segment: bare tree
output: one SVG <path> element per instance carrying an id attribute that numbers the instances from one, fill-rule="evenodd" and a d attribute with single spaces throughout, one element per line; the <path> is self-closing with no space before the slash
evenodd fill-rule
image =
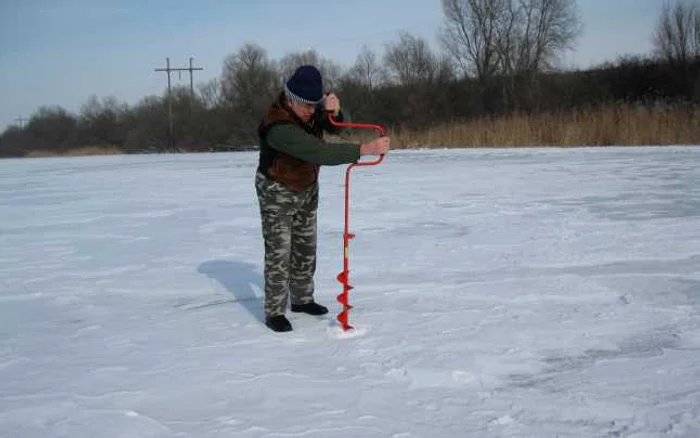
<path id="1" fill-rule="evenodd" d="M 218 78 L 212 78 L 211 80 L 198 86 L 199 96 L 205 108 L 210 109 L 221 105 L 223 101 L 222 88 L 221 83 Z"/>
<path id="2" fill-rule="evenodd" d="M 499 65 L 497 46 L 497 40 L 506 8 L 509 0 L 442 0 L 443 12 L 445 16 L 445 23 L 441 31 L 441 39 L 444 47 L 466 75 L 474 75 L 480 80 L 485 80 L 496 74 Z"/>
<path id="3" fill-rule="evenodd" d="M 503 72 L 507 74 L 518 73 L 535 73 L 553 67 L 562 53 L 573 48 L 573 43 L 580 34 L 581 30 L 581 22 L 576 5 L 575 0 L 516 0 L 509 3 L 502 21 L 503 25 L 499 29 L 498 50 Z"/>
<path id="4" fill-rule="evenodd" d="M 350 77 L 370 90 L 371 90 L 380 85 L 383 79 L 386 74 L 377 58 L 376 54 L 365 45 L 357 57 L 354 65 L 349 72 Z"/>
<path id="5" fill-rule="evenodd" d="M 252 44 L 246 44 L 235 54 L 231 55 L 225 60 L 222 78 L 222 91 L 229 115 L 231 136 L 227 141 L 231 143 L 249 143 L 255 139 L 257 126 L 267 107 L 274 98 L 279 90 L 278 74 L 274 65 L 268 58 L 265 50 L 259 46 Z"/>
<path id="6" fill-rule="evenodd" d="M 693 17 L 693 27 L 692 44 L 693 52 L 695 56 L 700 56 L 700 10 L 699 12 L 700 7 L 696 7 L 696 12 Z"/>
<path id="7" fill-rule="evenodd" d="M 284 56 L 279 62 L 278 68 L 281 81 L 286 81 L 300 65 L 312 65 L 319 69 L 322 75 L 324 84 L 324 90 L 329 91 L 334 90 L 338 85 L 343 72 L 341 67 L 335 62 L 329 59 L 322 57 L 313 49 L 306 50 L 308 51 L 291 53 Z"/>
<path id="8" fill-rule="evenodd" d="M 685 0 L 679 0 L 674 3 L 670 2 L 665 2 L 661 9 L 659 20 L 653 38 L 653 44 L 658 55 L 670 61 L 685 64 L 693 58 L 700 56 L 700 6 L 697 1 Z"/>
<path id="9" fill-rule="evenodd" d="M 281 58 L 278 63 L 278 70 L 282 83 L 288 79 L 300 65 L 312 65 L 320 69 L 320 56 L 315 50 L 311 49 L 306 51 L 290 53 Z"/>
<path id="10" fill-rule="evenodd" d="M 448 55 L 443 54 L 435 58 L 436 66 L 433 77 L 433 82 L 437 84 L 444 84 L 454 80 L 456 75 L 455 69 L 455 65 L 452 60 Z"/>
<path id="11" fill-rule="evenodd" d="M 9 125 L 0 135 L 0 157 L 21 157 L 31 148 L 26 139 L 27 136 L 24 130 L 18 126 L 14 125 Z"/>
<path id="12" fill-rule="evenodd" d="M 128 111 L 128 106 L 125 104 L 120 104 L 115 97 L 111 96 L 100 100 L 93 94 L 82 107 L 78 122 L 83 135 L 83 140 L 92 143 L 103 143 L 117 145 L 123 143 L 124 139 L 123 129 L 124 116 Z"/>
<path id="13" fill-rule="evenodd" d="M 435 74 L 437 67 L 437 59 L 425 40 L 405 32 L 401 32 L 398 40 L 387 45 L 384 61 L 389 74 L 392 79 L 401 85 L 413 84 L 419 82 L 432 80 Z"/>
<path id="14" fill-rule="evenodd" d="M 233 106 L 251 114 L 259 116 L 277 91 L 277 73 L 273 64 L 269 61 L 265 49 L 253 44 L 246 44 L 235 54 L 230 56 L 225 60 L 222 78 L 222 87 L 225 100 Z"/>
<path id="15" fill-rule="evenodd" d="M 511 73 L 534 72 L 553 66 L 562 52 L 573 47 L 574 42 L 581 30 L 581 20 L 574 0 L 442 0 L 445 17 L 445 24 L 442 30 L 442 42 L 449 53 L 466 74 L 475 74 L 478 79 L 486 79 L 498 73 Z"/>
<path id="16" fill-rule="evenodd" d="M 78 145 L 78 137 L 77 122 L 76 118 L 60 106 L 41 106 L 35 111 L 26 127 L 26 131 L 30 136 L 32 145 L 34 149 L 57 150 L 65 150 Z"/>

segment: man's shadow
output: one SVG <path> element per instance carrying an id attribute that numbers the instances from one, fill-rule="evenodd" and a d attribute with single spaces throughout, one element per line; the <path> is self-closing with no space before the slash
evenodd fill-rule
<path id="1" fill-rule="evenodd" d="M 233 302 L 239 303 L 252 315 L 261 322 L 264 322 L 264 317 L 263 298 L 255 294 L 255 287 L 262 291 L 264 290 L 264 277 L 260 272 L 258 266 L 250 263 L 221 260 L 213 260 L 202 263 L 198 268 L 198 272 L 207 276 L 221 283 L 234 297 Z"/>

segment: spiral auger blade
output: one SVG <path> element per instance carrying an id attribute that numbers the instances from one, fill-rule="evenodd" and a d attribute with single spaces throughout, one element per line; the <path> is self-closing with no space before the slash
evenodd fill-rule
<path id="1" fill-rule="evenodd" d="M 354 307 L 349 304 L 349 291 L 353 289 L 353 286 L 350 285 L 347 280 L 347 272 L 343 271 L 338 276 L 338 280 L 343 286 L 343 292 L 337 296 L 337 300 L 342 306 L 342 311 L 338 314 L 337 319 L 341 324 L 344 331 L 350 330 L 354 328 L 349 324 L 349 311 Z"/>
<path id="2" fill-rule="evenodd" d="M 342 311 L 338 314 L 337 319 L 340 323 L 344 331 L 352 330 L 354 328 L 349 323 L 349 311 L 353 308 L 349 303 L 349 291 L 353 289 L 353 286 L 349 284 L 349 275 L 347 255 L 348 251 L 348 243 L 350 239 L 354 238 L 354 235 L 348 233 L 344 235 L 344 270 L 337 276 L 337 280 L 343 285 L 343 292 L 337 296 L 337 300 L 342 306 Z"/>
<path id="3" fill-rule="evenodd" d="M 349 310 L 353 307 L 351 306 L 343 306 L 343 310 L 338 314 L 337 319 L 340 323 L 344 331 L 353 330 L 354 328 L 353 326 L 349 325 L 348 321 L 349 317 Z"/>

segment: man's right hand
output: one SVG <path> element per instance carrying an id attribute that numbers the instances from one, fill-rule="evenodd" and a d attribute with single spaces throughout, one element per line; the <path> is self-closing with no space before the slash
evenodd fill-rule
<path id="1" fill-rule="evenodd" d="M 360 150 L 360 155 L 384 155 L 389 151 L 390 147 L 390 141 L 389 137 L 384 136 L 376 139 L 372 141 L 361 145 Z"/>

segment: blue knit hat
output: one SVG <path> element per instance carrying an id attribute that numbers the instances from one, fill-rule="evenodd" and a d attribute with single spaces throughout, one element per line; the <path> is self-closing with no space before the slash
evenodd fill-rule
<path id="1" fill-rule="evenodd" d="M 316 104 L 322 100 L 323 96 L 323 87 L 321 73 L 314 66 L 308 65 L 301 65 L 295 72 L 285 85 L 285 93 L 288 99 L 299 103 L 312 104 Z"/>

